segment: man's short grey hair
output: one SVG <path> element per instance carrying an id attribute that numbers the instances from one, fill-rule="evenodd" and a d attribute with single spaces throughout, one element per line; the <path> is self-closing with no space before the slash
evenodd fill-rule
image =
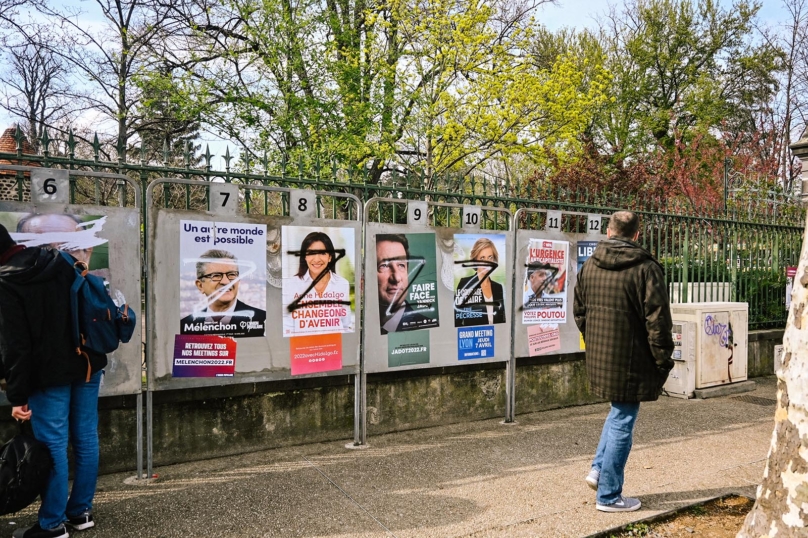
<path id="1" fill-rule="evenodd" d="M 21 218 L 18 222 L 16 229 L 17 233 L 28 233 L 28 225 L 30 221 L 36 218 L 64 218 L 73 221 L 76 225 L 75 230 L 78 225 L 82 223 L 82 221 L 78 216 L 65 213 L 48 213 L 44 214 L 30 213 Z"/>
<path id="2" fill-rule="evenodd" d="M 234 264 L 238 261 L 235 255 L 228 251 L 217 249 L 212 249 L 203 253 L 200 257 L 200 261 L 197 262 L 196 267 L 197 278 L 200 278 L 206 274 L 206 268 L 207 264 L 216 262 L 218 260 L 232 260 Z"/>
<path id="3" fill-rule="evenodd" d="M 611 230 L 613 236 L 617 236 L 632 239 L 639 230 L 639 218 L 637 214 L 629 211 L 618 211 L 611 215 L 609 220 L 608 229 Z"/>

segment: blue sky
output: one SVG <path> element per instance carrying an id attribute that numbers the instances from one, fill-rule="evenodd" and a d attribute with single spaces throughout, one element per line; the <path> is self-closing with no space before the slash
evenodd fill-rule
<path id="1" fill-rule="evenodd" d="M 595 19 L 607 13 L 610 5 L 623 5 L 623 1 L 607 0 L 558 0 L 556 4 L 540 6 L 537 15 L 537 19 L 551 30 L 555 30 L 563 27 L 586 28 L 596 28 Z M 762 6 L 758 17 L 766 24 L 775 24 L 783 21 L 787 13 L 779 0 L 761 0 Z M 732 5 L 732 0 L 719 0 L 718 4 L 727 8 Z"/>

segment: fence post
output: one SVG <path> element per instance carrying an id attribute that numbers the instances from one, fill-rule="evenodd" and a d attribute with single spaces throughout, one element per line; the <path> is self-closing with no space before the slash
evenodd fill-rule
<path id="1" fill-rule="evenodd" d="M 683 271 L 682 278 L 682 285 L 680 293 L 680 302 L 686 303 L 690 302 L 688 294 L 689 272 L 689 263 L 690 259 L 689 244 L 689 227 L 686 223 L 685 228 L 685 234 L 683 246 L 683 252 L 682 267 Z"/>

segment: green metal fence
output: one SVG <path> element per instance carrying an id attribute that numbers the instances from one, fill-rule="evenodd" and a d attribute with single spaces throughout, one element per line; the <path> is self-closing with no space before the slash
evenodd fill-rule
<path id="1" fill-rule="evenodd" d="M 754 199 L 733 200 L 731 207 L 704 207 L 696 211 L 675 200 L 649 199 L 612 193 L 598 193 L 546 188 L 531 181 L 513 182 L 465 176 L 426 177 L 419 175 L 388 174 L 380 183 L 369 183 L 364 173 L 342 169 L 334 165 L 276 163 L 243 161 L 234 162 L 227 150 L 224 157 L 225 170 L 213 170 L 210 151 L 196 158 L 188 152 L 177 158 L 182 164 L 172 167 L 166 150 L 162 164 L 103 160 L 97 138 L 85 148 L 87 157 L 82 158 L 79 144 L 71 137 L 57 142 L 45 136 L 39 142 L 40 151 L 38 155 L 23 154 L 24 138 L 19 130 L 15 134 L 17 152 L 0 154 L 0 164 L 123 173 L 139 182 L 144 193 L 149 182 L 161 176 L 200 180 L 200 185 L 174 185 L 159 193 L 158 201 L 166 207 L 207 210 L 209 201 L 208 181 L 220 181 L 352 193 L 365 202 L 373 196 L 504 207 L 515 213 L 520 207 L 607 214 L 626 208 L 641 213 L 643 225 L 641 241 L 664 265 L 671 298 L 675 302 L 738 301 L 749 303 L 749 329 L 785 328 L 786 267 L 797 265 L 802 242 L 804 210 L 796 201 L 784 204 L 781 198 L 774 202 L 760 196 Z M 113 181 L 71 174 L 71 201 L 85 203 L 122 205 L 124 194 Z M 0 196 L 23 201 L 31 185 L 24 170 L 0 172 Z M 278 208 L 288 215 L 288 200 L 248 190 L 243 203 L 248 214 L 265 214 Z M 563 231 L 585 233 L 587 220 L 568 214 L 562 223 Z M 319 200 L 318 209 L 322 216 L 340 216 L 344 209 L 331 200 Z M 394 210 L 371 215 L 373 221 L 400 222 L 405 215 Z M 435 212 L 429 216 L 434 225 L 450 225 L 457 216 Z M 501 220 L 483 215 L 482 228 L 491 230 L 508 228 Z M 544 223 L 537 221 L 521 225 L 543 229 Z"/>

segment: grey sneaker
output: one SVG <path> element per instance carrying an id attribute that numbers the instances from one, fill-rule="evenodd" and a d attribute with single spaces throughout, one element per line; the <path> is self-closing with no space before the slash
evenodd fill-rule
<path id="1" fill-rule="evenodd" d="M 597 510 L 605 512 L 627 512 L 639 510 L 641 506 L 639 499 L 621 496 L 616 503 L 608 504 L 603 504 L 597 503 L 596 506 Z"/>
<path id="2" fill-rule="evenodd" d="M 586 475 L 585 481 L 590 488 L 594 490 L 598 490 L 598 485 L 600 472 L 597 468 L 592 468 L 587 476 Z"/>

